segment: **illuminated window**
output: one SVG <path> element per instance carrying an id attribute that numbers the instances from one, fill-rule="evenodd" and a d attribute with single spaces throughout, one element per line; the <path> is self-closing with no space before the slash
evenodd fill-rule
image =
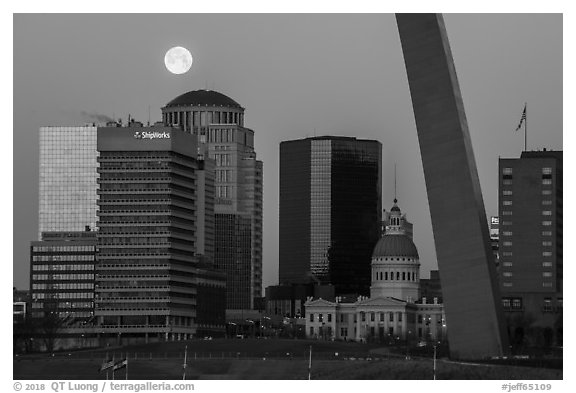
<path id="1" fill-rule="evenodd" d="M 508 167 L 504 167 L 506 168 L 503 168 L 502 173 L 505 175 L 511 175 L 513 172 L 513 168 Z"/>
<path id="2" fill-rule="evenodd" d="M 505 196 L 509 196 L 513 195 L 513 194 L 512 190 L 503 190 L 503 195 Z"/>
<path id="3" fill-rule="evenodd" d="M 504 200 L 503 203 L 504 206 L 510 206 L 512 205 L 512 201 L 510 200 Z"/>
<path id="4" fill-rule="evenodd" d="M 551 216 L 552 214 L 553 213 L 549 210 L 544 210 L 546 211 L 542 211 L 542 215 L 547 216 Z"/>

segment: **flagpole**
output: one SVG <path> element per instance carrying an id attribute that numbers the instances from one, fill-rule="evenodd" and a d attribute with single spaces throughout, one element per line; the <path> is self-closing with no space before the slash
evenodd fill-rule
<path id="1" fill-rule="evenodd" d="M 128 353 L 126 353 L 126 368 L 125 379 L 128 380 Z"/>
<path id="2" fill-rule="evenodd" d="M 312 347 L 310 344 L 309 351 L 309 365 L 308 370 L 309 372 L 308 379 L 311 380 L 311 374 L 312 356 Z"/>
<path id="3" fill-rule="evenodd" d="M 183 380 L 186 380 L 186 376 L 187 358 L 187 344 L 185 347 L 185 352 L 183 368 Z"/>
<path id="4" fill-rule="evenodd" d="M 525 103 L 525 117 L 524 122 L 525 140 L 525 149 L 523 150 L 527 151 L 527 103 Z"/>

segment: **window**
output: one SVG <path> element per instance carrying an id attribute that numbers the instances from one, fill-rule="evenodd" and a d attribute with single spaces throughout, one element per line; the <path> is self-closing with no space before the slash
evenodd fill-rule
<path id="1" fill-rule="evenodd" d="M 363 322 L 367 321 L 366 320 L 365 312 L 361 312 L 361 321 Z"/>
<path id="2" fill-rule="evenodd" d="M 504 241 L 503 244 L 503 246 L 507 247 L 512 246 L 512 242 L 510 241 Z"/>
<path id="3" fill-rule="evenodd" d="M 545 185 L 551 185 L 552 183 L 552 179 L 542 179 L 542 184 Z"/>
<path id="4" fill-rule="evenodd" d="M 405 281 L 406 279 L 406 273 L 404 272 L 402 272 L 402 280 Z"/>
<path id="5" fill-rule="evenodd" d="M 522 298 L 513 298 L 512 301 L 512 308 L 515 309 L 522 309 Z"/>
<path id="6" fill-rule="evenodd" d="M 391 312 L 389 314 L 389 321 L 392 322 L 394 321 L 394 314 L 395 313 Z"/>
<path id="7" fill-rule="evenodd" d="M 503 190 L 503 195 L 505 196 L 509 196 L 513 195 L 513 194 L 512 190 Z"/>
<path id="8" fill-rule="evenodd" d="M 310 327 L 309 330 L 309 335 L 312 336 L 314 335 L 314 327 Z"/>
<path id="9" fill-rule="evenodd" d="M 547 216 L 551 216 L 552 214 L 553 213 L 549 210 L 544 210 L 546 211 L 542 211 L 542 215 Z"/>
<path id="10" fill-rule="evenodd" d="M 543 241 L 542 244 L 542 246 L 548 247 L 546 246 L 552 246 L 552 241 Z"/>
<path id="11" fill-rule="evenodd" d="M 422 315 L 418 315 L 417 322 L 421 324 L 422 322 Z"/>
<path id="12" fill-rule="evenodd" d="M 507 216 L 508 216 L 512 215 L 512 211 L 502 211 L 502 215 Z"/>
<path id="13" fill-rule="evenodd" d="M 512 201 L 510 200 L 504 200 L 503 203 L 504 206 L 510 206 L 512 205 Z"/>
<path id="14" fill-rule="evenodd" d="M 319 314 L 318 317 L 318 322 L 322 323 L 323 321 L 323 314 Z"/>
<path id="15" fill-rule="evenodd" d="M 552 201 L 550 200 L 542 200 L 542 205 L 552 205 Z"/>
<path id="16" fill-rule="evenodd" d="M 503 231 L 502 234 L 504 236 L 512 236 L 513 233 L 510 231 Z"/>
<path id="17" fill-rule="evenodd" d="M 384 272 L 384 280 L 388 280 L 388 272 Z"/>
<path id="18" fill-rule="evenodd" d="M 542 256 L 546 257 L 550 257 L 552 256 L 552 252 L 548 251 L 544 251 L 542 254 Z"/>
<path id="19" fill-rule="evenodd" d="M 513 263 L 511 262 L 504 262 L 502 263 L 503 267 L 512 267 L 513 265 Z"/>
<path id="20" fill-rule="evenodd" d="M 503 282 L 503 287 L 512 287 L 512 283 L 510 282 Z"/>
<path id="21" fill-rule="evenodd" d="M 398 314 L 398 321 L 401 322 L 402 322 L 402 314 L 400 311 Z"/>
<path id="22" fill-rule="evenodd" d="M 310 322 L 314 322 L 314 315 L 312 312 L 310 315 Z"/>
<path id="23" fill-rule="evenodd" d="M 512 225 L 512 221 L 501 221 L 501 224 L 504 226 L 508 226 Z"/>
<path id="24" fill-rule="evenodd" d="M 344 314 L 340 314 L 340 322 L 344 322 Z"/>
<path id="25" fill-rule="evenodd" d="M 552 168 L 550 167 L 546 167 L 542 168 L 542 174 L 552 174 Z"/>
<path id="26" fill-rule="evenodd" d="M 512 185 L 512 180 L 510 179 L 504 179 L 503 181 L 503 185 Z"/>
<path id="27" fill-rule="evenodd" d="M 502 298 L 502 304 L 503 308 L 508 309 L 511 307 L 511 302 L 510 298 Z"/>
<path id="28" fill-rule="evenodd" d="M 503 276 L 506 277 L 512 277 L 513 273 L 512 275 L 512 272 L 503 272 Z"/>
<path id="29" fill-rule="evenodd" d="M 385 315 L 385 313 L 384 312 L 380 312 L 380 321 L 384 321 Z"/>
<path id="30" fill-rule="evenodd" d="M 550 226 L 552 225 L 552 221 L 551 221 L 545 220 L 547 221 L 542 221 L 542 225 L 545 226 Z"/>
<path id="31" fill-rule="evenodd" d="M 547 278 L 551 278 L 552 276 L 552 272 L 543 272 L 543 277 Z"/>
<path id="32" fill-rule="evenodd" d="M 371 321 L 374 322 L 375 320 L 375 312 L 371 312 Z"/>
<path id="33" fill-rule="evenodd" d="M 542 267 L 552 267 L 552 262 L 548 261 L 546 261 L 542 263 Z"/>
<path id="34" fill-rule="evenodd" d="M 332 320 L 332 314 L 327 314 L 328 323 L 329 322 L 333 321 Z"/>
<path id="35" fill-rule="evenodd" d="M 354 323 L 358 322 L 357 321 L 357 314 L 354 314 Z"/>
<path id="36" fill-rule="evenodd" d="M 543 311 L 546 312 L 551 312 L 552 310 L 552 299 L 550 298 L 544 298 L 543 307 Z"/>
<path id="37" fill-rule="evenodd" d="M 507 256 L 511 256 L 514 254 L 511 252 L 506 251 L 502 252 L 502 255 L 506 257 Z"/>
<path id="38" fill-rule="evenodd" d="M 513 168 L 508 167 L 504 167 L 506 168 L 503 168 L 502 173 L 505 175 L 512 175 L 513 171 Z"/>
<path id="39" fill-rule="evenodd" d="M 542 234 L 542 236 L 552 236 L 552 231 L 543 231 Z"/>
<path id="40" fill-rule="evenodd" d="M 543 282 L 543 287 L 552 287 L 552 283 L 550 282 Z"/>
<path id="41" fill-rule="evenodd" d="M 542 190 L 542 195 L 552 195 L 552 190 Z"/>

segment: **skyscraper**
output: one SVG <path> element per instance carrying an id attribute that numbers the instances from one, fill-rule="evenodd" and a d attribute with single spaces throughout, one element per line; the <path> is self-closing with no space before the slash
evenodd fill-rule
<path id="1" fill-rule="evenodd" d="M 214 174 L 210 171 L 204 174 L 203 162 L 197 159 L 196 140 L 192 136 L 169 127 L 120 127 L 98 128 L 99 180 L 98 260 L 96 285 L 95 314 L 99 320 L 99 328 L 104 332 L 122 333 L 126 337 L 139 337 L 163 339 L 188 338 L 195 334 L 219 333 L 224 331 L 225 290 L 224 275 L 214 270 L 211 264 L 204 263 L 202 257 L 213 248 L 210 236 L 205 236 L 204 229 L 199 223 L 213 221 L 212 198 L 199 184 L 210 184 Z M 199 253 L 199 243 L 203 249 Z"/>
<path id="2" fill-rule="evenodd" d="M 368 295 L 370 284 L 370 265 L 372 250 L 380 237 L 381 225 L 381 143 L 373 140 L 364 140 L 348 137 L 323 136 L 282 142 L 280 146 L 280 225 L 279 274 L 280 284 L 300 283 L 313 281 L 334 284 L 337 294 L 353 293 Z"/>
<path id="3" fill-rule="evenodd" d="M 94 229 L 97 221 L 97 168 L 96 127 L 41 127 L 39 135 L 40 142 L 39 205 L 39 217 L 38 240 L 40 240 L 42 232 L 53 231 L 84 231 L 87 226 Z"/>
<path id="4" fill-rule="evenodd" d="M 227 279 L 227 309 L 251 309 L 254 305 L 254 298 L 262 296 L 262 189 L 263 169 L 262 162 L 257 160 L 254 148 L 254 131 L 244 127 L 244 108 L 230 97 L 215 91 L 207 90 L 198 90 L 185 93 L 170 101 L 162 110 L 164 124 L 194 135 L 197 145 L 199 158 L 209 158 L 215 160 L 215 211 L 214 230 L 215 244 L 214 261 L 216 266 L 226 271 Z"/>
<path id="5" fill-rule="evenodd" d="M 499 205 L 500 227 L 499 251 L 500 255 L 500 282 L 504 309 L 512 318 L 514 340 L 518 341 L 520 336 L 525 336 L 530 326 L 543 328 L 542 337 L 549 344 L 554 338 L 556 342 L 562 342 L 561 326 L 563 291 L 563 151 L 544 151 L 523 152 L 520 158 L 513 159 L 503 158 L 499 159 Z M 523 315 L 524 320 L 518 316 Z"/>

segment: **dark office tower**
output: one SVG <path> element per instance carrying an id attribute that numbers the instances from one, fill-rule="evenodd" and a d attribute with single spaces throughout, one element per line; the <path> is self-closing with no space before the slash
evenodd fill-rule
<path id="1" fill-rule="evenodd" d="M 84 232 L 43 232 L 41 241 L 31 241 L 30 278 L 30 284 L 32 301 L 31 306 L 31 317 L 36 318 L 43 318 L 53 315 L 63 320 L 64 327 L 81 327 L 94 316 L 94 289 L 95 259 L 97 240 L 95 232 L 86 231 Z"/>
<path id="2" fill-rule="evenodd" d="M 98 128 L 97 142 L 99 154 L 99 185 L 98 256 L 95 312 L 102 330 L 107 333 L 121 333 L 124 338 L 170 339 L 188 338 L 195 334 L 223 331 L 225 291 L 224 276 L 213 270 L 198 252 L 199 238 L 209 239 L 203 235 L 204 227 L 198 225 L 200 215 L 205 214 L 204 222 L 210 221 L 211 212 L 202 212 L 198 201 L 204 198 L 203 207 L 211 206 L 209 194 L 198 187 L 200 177 L 211 177 L 198 159 L 195 138 L 181 131 L 166 127 L 127 127 L 123 128 Z"/>
<path id="3" fill-rule="evenodd" d="M 371 282 L 371 256 L 374 246 L 380 237 L 381 225 L 381 142 L 345 137 L 325 136 L 282 142 L 280 146 L 280 226 L 279 272 L 280 284 L 298 284 L 313 281 L 335 285 L 336 294 L 354 293 L 368 295 Z"/>
<path id="4" fill-rule="evenodd" d="M 563 151 L 544 151 L 522 152 L 520 159 L 499 159 L 500 272 L 500 282 L 504 309 L 515 325 L 525 325 L 512 327 L 513 341 L 517 342 L 522 338 L 532 340 L 540 344 L 560 343 L 562 338 L 561 326 L 563 295 Z M 528 338 L 529 330 L 534 333 L 540 328 L 545 330 Z M 523 315 L 524 322 L 518 315 Z"/>
<path id="5" fill-rule="evenodd" d="M 211 158 L 215 163 L 215 218 L 214 231 L 215 243 L 214 260 L 217 267 L 225 270 L 227 275 L 227 309 L 253 309 L 254 299 L 262 296 L 262 189 L 263 169 L 262 162 L 256 159 L 254 148 L 254 131 L 244 127 L 244 108 L 230 97 L 215 91 L 207 90 L 196 90 L 180 95 L 168 103 L 162 110 L 164 124 L 194 135 L 198 148 L 199 157 Z M 245 241 L 248 233 L 250 242 Z M 246 227 L 247 220 L 250 225 Z"/>

